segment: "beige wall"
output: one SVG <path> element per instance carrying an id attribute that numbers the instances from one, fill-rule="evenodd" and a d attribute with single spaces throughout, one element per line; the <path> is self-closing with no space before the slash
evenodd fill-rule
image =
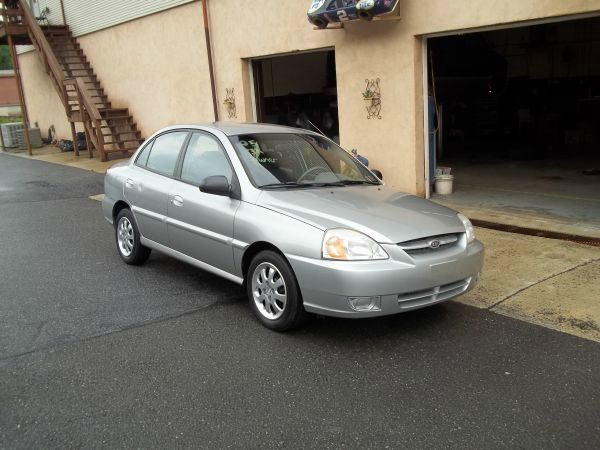
<path id="1" fill-rule="evenodd" d="M 128 107 L 145 137 L 167 125 L 212 120 L 212 101 L 200 2 L 195 2 L 77 38 L 79 43 L 99 78 L 114 107 Z"/>
<path id="2" fill-rule="evenodd" d="M 46 137 L 49 126 L 54 125 L 57 139 L 72 139 L 71 134 L 71 129 L 62 103 L 49 77 L 45 71 L 40 58 L 37 52 L 33 51 L 22 54 L 18 56 L 24 93 L 31 127 L 37 122 L 41 130 L 42 136 Z"/>
<path id="3" fill-rule="evenodd" d="M 222 118 L 226 113 L 222 102 L 226 88 L 235 87 L 238 102 L 249 98 L 250 82 L 242 76 L 244 71 L 236 65 L 240 59 L 330 47 L 335 47 L 336 59 L 341 144 L 347 148 L 357 148 L 369 158 L 371 167 L 382 169 L 387 183 L 407 191 L 424 194 L 423 108 L 422 97 L 422 49 L 419 35 L 525 21 L 548 17 L 600 10 L 600 0 L 466 0 L 449 2 L 445 0 L 400 0 L 401 20 L 346 24 L 344 29 L 315 31 L 305 19 L 308 2 L 304 0 L 288 0 L 284 2 L 268 0 L 253 0 L 251 8 L 245 8 L 243 15 L 243 26 L 232 26 L 233 11 L 240 6 L 239 0 L 211 0 L 209 4 L 219 101 Z M 367 120 L 361 93 L 365 86 L 365 78 L 381 78 L 382 120 Z M 252 119 L 248 105 L 238 105 L 238 111 L 246 111 L 246 120 Z"/>
<path id="4" fill-rule="evenodd" d="M 227 117 L 224 101 L 226 88 L 235 88 L 238 120 L 252 120 L 250 72 L 247 67 L 249 58 L 327 48 L 335 48 L 341 143 L 347 148 L 357 147 L 371 162 L 371 167 L 382 169 L 388 184 L 407 191 L 424 194 L 424 177 L 422 73 L 422 35 L 505 24 L 517 24 L 541 18 L 600 11 L 600 0 L 400 0 L 401 21 L 349 22 L 344 29 L 315 31 L 306 19 L 307 0 L 253 0 L 250 8 L 239 0 L 209 0 L 218 100 L 221 118 Z M 146 137 L 158 128 L 175 123 L 212 120 L 212 108 L 200 1 L 81 37 L 80 42 L 114 106 L 128 106 Z M 27 80 L 25 89 L 33 121 L 36 114 L 46 122 L 65 120 L 57 97 L 33 88 L 42 85 L 45 91 L 54 93 L 40 66 L 35 66 L 32 54 L 21 55 Z M 365 89 L 365 78 L 381 78 L 382 119 L 367 120 L 361 92 Z M 47 111 L 39 111 L 46 103 Z"/>
<path id="5" fill-rule="evenodd" d="M 144 137 L 165 126 L 178 123 L 212 120 L 212 102 L 200 3 L 194 2 L 182 6 L 80 37 L 79 42 L 114 107 L 128 107 Z M 55 125 L 58 138 L 71 139 L 71 132 L 63 106 L 41 63 L 36 51 L 19 55 L 27 105 L 31 123 L 38 121 L 44 135 L 51 124 Z"/>

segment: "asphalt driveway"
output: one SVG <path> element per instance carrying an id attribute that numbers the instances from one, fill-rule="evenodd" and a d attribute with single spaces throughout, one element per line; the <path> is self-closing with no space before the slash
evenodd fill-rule
<path id="1" fill-rule="evenodd" d="M 112 230 L 102 217 L 99 203 L 87 198 L 102 191 L 102 177 L 94 173 L 0 154 L 0 448 L 267 447 L 358 448 L 433 447 L 490 448 L 513 447 L 589 448 L 600 447 L 600 346 L 596 343 L 453 302 L 428 309 L 386 318 L 358 321 L 314 317 L 303 330 L 281 335 L 261 327 L 254 319 L 238 286 L 155 253 L 144 267 L 128 267 L 121 262 L 114 247 Z"/>

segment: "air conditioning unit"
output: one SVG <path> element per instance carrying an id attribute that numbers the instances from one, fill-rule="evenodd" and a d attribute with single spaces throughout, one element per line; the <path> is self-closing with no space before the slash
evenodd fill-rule
<path id="1" fill-rule="evenodd" d="M 41 133 L 39 128 L 29 128 L 29 135 L 30 141 L 32 148 L 38 148 L 42 146 L 42 142 Z M 16 132 L 18 148 L 25 149 L 27 148 L 24 135 L 25 130 L 21 129 Z"/>
<path id="2" fill-rule="evenodd" d="M 1 125 L 1 130 L 4 143 L 5 147 L 18 147 L 17 134 L 18 130 L 23 130 L 24 126 L 20 121 L 15 123 L 6 123 Z"/>

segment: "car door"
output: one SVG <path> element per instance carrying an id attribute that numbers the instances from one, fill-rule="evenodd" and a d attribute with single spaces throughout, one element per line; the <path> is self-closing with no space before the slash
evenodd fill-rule
<path id="1" fill-rule="evenodd" d="M 218 138 L 208 132 L 193 132 L 188 142 L 186 150 L 181 159 L 176 180 L 170 195 L 168 207 L 168 230 L 172 248 L 195 259 L 227 272 L 234 273 L 234 267 L 232 243 L 233 239 L 234 215 L 241 201 L 230 197 L 200 192 L 199 186 L 206 177 L 224 175 L 232 185 L 237 183 L 232 166 Z"/>
<path id="2" fill-rule="evenodd" d="M 189 134 L 189 130 L 168 132 L 158 136 L 145 146 L 128 172 L 124 184 L 124 196 L 131 206 L 133 212 L 141 234 L 146 238 L 163 245 L 168 245 L 167 219 L 169 194 L 172 188 L 179 155 L 184 143 Z"/>

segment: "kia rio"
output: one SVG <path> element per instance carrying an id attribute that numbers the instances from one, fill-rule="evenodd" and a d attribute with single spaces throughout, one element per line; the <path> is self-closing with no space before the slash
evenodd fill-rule
<path id="1" fill-rule="evenodd" d="M 325 137 L 309 131 L 279 126 L 258 124 L 216 123 L 208 125 L 184 125 L 165 128 L 151 136 L 128 161 L 117 164 L 108 170 L 105 180 L 104 215 L 114 227 L 118 253 L 126 264 L 143 264 L 154 249 L 244 286 L 253 312 L 261 323 L 272 329 L 283 331 L 300 325 L 308 313 L 349 318 L 363 318 L 394 314 L 443 302 L 469 291 L 476 284 L 482 267 L 483 245 L 475 239 L 473 227 L 468 219 L 452 210 L 416 196 L 391 189 L 350 154 Z"/>

